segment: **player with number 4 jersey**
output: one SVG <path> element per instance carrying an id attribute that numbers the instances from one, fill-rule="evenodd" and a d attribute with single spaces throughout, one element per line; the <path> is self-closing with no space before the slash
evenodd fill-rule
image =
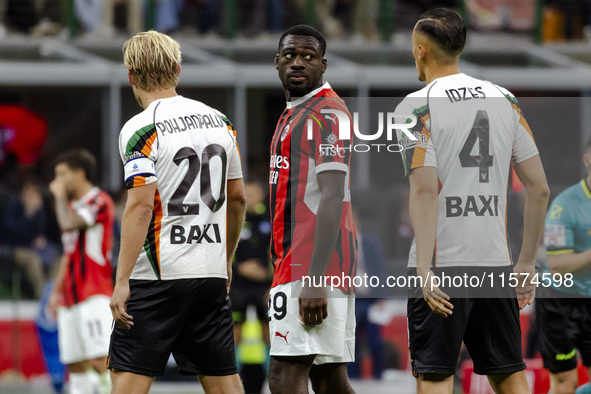
<path id="1" fill-rule="evenodd" d="M 423 285 L 410 289 L 408 304 L 409 346 L 413 373 L 417 378 L 417 392 L 452 392 L 454 375 L 462 341 L 474 360 L 474 373 L 487 375 L 495 393 L 529 392 L 522 355 L 519 309 L 532 302 L 535 289 L 530 282 L 516 288 L 491 285 L 476 295 L 473 288 L 447 284 L 437 287 L 433 276 L 457 278 L 525 274 L 533 276 L 538 244 L 541 238 L 549 191 L 532 133 L 514 96 L 502 87 L 460 73 L 458 61 L 466 40 L 466 27 L 461 17 L 451 9 L 437 8 L 421 15 L 413 30 L 413 52 L 419 79 L 427 83 L 426 87 L 407 96 L 396 109 L 398 123 L 405 119 L 409 129 L 397 130 L 405 172 L 410 184 L 409 210 L 415 236 L 409 256 L 409 275 L 421 277 Z M 523 245 L 517 263 L 513 268 L 506 235 L 506 193 L 511 164 L 528 191 L 525 205 Z"/>
<path id="2" fill-rule="evenodd" d="M 150 31 L 135 35 L 124 44 L 124 61 L 136 99 L 144 110 L 125 124 L 121 132 L 119 144 L 128 196 L 122 221 L 122 239 L 115 286 L 110 304 L 112 314 L 116 324 L 111 335 L 108 365 L 112 372 L 113 393 L 148 393 L 154 376 L 163 375 L 170 353 L 174 356 L 181 373 L 198 376 L 206 393 L 238 394 L 243 392 L 236 366 L 231 308 L 228 294 L 231 280 L 231 264 L 245 216 L 245 197 L 239 153 L 233 126 L 223 114 L 200 102 L 177 95 L 176 90 L 181 69 L 180 45 L 167 35 Z"/>
<path id="3" fill-rule="evenodd" d="M 434 80 L 424 88 L 407 96 L 395 111 L 400 114 L 413 114 L 418 121 L 410 131 L 418 140 L 414 141 L 399 130 L 401 143 L 404 147 L 403 160 L 406 177 L 415 169 L 422 167 L 436 167 L 439 186 L 439 203 L 436 252 L 434 263 L 436 267 L 463 266 L 507 266 L 512 264 L 508 244 L 506 224 L 506 193 L 511 164 L 518 164 L 538 154 L 532 133 L 515 97 L 507 90 L 490 82 L 473 78 L 461 72 Z M 416 268 L 416 243 L 412 243 L 408 266 Z M 469 243 L 457 243 L 469 239 Z"/>

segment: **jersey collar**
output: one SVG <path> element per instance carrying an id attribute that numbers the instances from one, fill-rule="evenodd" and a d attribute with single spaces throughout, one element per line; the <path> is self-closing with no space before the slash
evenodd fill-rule
<path id="1" fill-rule="evenodd" d="M 72 205 L 75 208 L 79 208 L 83 206 L 90 200 L 96 196 L 99 192 L 99 188 L 95 186 L 95 187 L 91 188 L 86 194 L 79 199 L 73 202 Z"/>
<path id="2" fill-rule="evenodd" d="M 445 79 L 448 78 L 452 78 L 461 76 L 465 76 L 465 74 L 461 71 L 458 73 L 451 74 L 436 78 L 431 81 L 428 86 L 439 80 Z"/>
<path id="3" fill-rule="evenodd" d="M 290 109 L 295 107 L 303 103 L 311 98 L 315 96 L 321 91 L 327 89 L 331 89 L 331 87 L 328 82 L 325 82 L 322 86 L 295 100 L 289 101 L 287 101 L 287 108 Z"/>
<path id="4" fill-rule="evenodd" d="M 591 191 L 588 186 L 586 180 L 587 179 L 582 179 L 580 183 L 588 199 L 591 199 Z"/>
<path id="5" fill-rule="evenodd" d="M 180 95 L 176 95 L 176 96 L 169 97 L 157 99 L 151 102 L 145 110 L 151 110 L 159 103 L 163 101 L 173 101 L 184 97 Z"/>

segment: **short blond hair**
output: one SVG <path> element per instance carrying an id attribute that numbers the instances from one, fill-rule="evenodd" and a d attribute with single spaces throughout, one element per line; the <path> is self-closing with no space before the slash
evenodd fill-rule
<path id="1" fill-rule="evenodd" d="M 162 90 L 176 87 L 178 83 L 179 79 L 178 67 L 181 63 L 181 53 L 179 43 L 167 35 L 151 30 L 146 32 L 142 32 L 137 34 L 123 44 L 124 64 L 134 78 L 136 87 L 146 91 Z"/>

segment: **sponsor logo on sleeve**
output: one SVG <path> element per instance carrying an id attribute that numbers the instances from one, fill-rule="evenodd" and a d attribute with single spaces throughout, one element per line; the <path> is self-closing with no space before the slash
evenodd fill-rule
<path id="1" fill-rule="evenodd" d="M 546 225 L 545 228 L 544 241 L 545 245 L 549 246 L 562 247 L 566 246 L 566 239 L 565 226 L 557 224 L 553 224 L 551 225 Z"/>
<path id="2" fill-rule="evenodd" d="M 126 163 L 130 161 L 139 158 L 144 157 L 146 156 L 142 153 L 138 151 L 134 151 L 131 155 L 126 155 L 125 157 Z"/>

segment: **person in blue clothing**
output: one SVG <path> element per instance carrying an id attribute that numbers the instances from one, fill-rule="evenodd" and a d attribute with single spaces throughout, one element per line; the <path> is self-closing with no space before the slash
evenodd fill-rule
<path id="1" fill-rule="evenodd" d="M 19 194 L 5 198 L 0 206 L 0 231 L 2 235 L 0 239 L 0 268 L 4 273 L 9 272 L 16 268 L 24 272 L 28 284 L 32 293 L 26 292 L 28 297 L 32 295 L 36 300 L 40 298 L 46 281 L 44 269 L 44 261 L 47 265 L 51 265 L 51 246 L 48 242 L 46 228 L 46 214 L 43 204 L 43 199 L 40 185 L 34 181 L 28 180 L 23 184 Z"/>
<path id="2" fill-rule="evenodd" d="M 548 262 L 540 278 L 543 286 L 538 286 L 539 291 L 536 303 L 536 319 L 540 333 L 540 345 L 545 368 L 550 370 L 551 394 L 572 393 L 591 393 L 591 383 L 578 388 L 577 355 L 578 350 L 584 364 L 591 371 L 591 137 L 585 147 L 583 162 L 587 170 L 586 178 L 566 189 L 554 199 L 546 216 L 544 242 L 547 249 Z M 545 288 L 544 284 L 549 284 L 549 277 L 555 280 L 550 287 Z"/>

